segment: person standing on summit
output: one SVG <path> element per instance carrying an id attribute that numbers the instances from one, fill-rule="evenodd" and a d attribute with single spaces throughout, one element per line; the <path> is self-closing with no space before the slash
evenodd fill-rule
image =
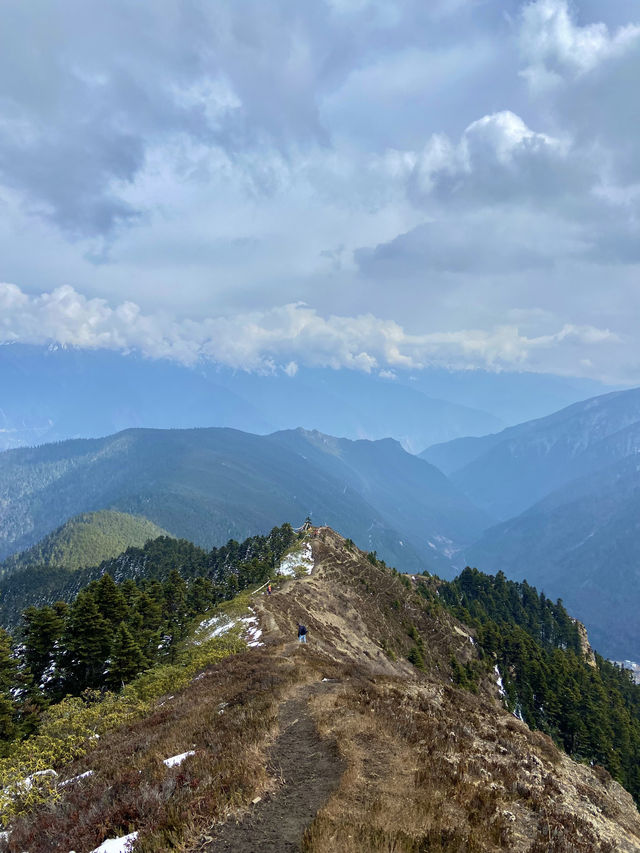
<path id="1" fill-rule="evenodd" d="M 307 640 L 307 630 L 305 626 L 301 624 L 298 624 L 298 638 L 300 643 L 306 644 Z"/>

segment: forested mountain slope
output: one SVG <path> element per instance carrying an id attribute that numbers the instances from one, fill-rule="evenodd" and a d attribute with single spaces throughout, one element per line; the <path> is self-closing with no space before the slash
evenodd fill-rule
<path id="1" fill-rule="evenodd" d="M 247 575 L 233 558 L 226 561 L 212 586 L 203 575 L 185 580 L 175 571 L 162 583 L 142 577 L 116 585 L 106 576 L 83 592 L 66 611 L 38 610 L 28 614 L 22 654 L 46 677 L 39 682 L 5 666 L 3 709 L 8 726 L 30 725 L 39 732 L 21 745 L 4 732 L 9 755 L 0 761 L 7 835 L 1 842 L 10 853 L 36 848 L 43 853 L 66 849 L 93 850 L 107 838 L 129 836 L 137 852 L 182 847 L 210 852 L 257 850 L 263 843 L 315 853 L 370 851 L 510 851 L 516 853 L 616 851 L 630 853 L 640 848 L 640 817 L 629 796 L 598 761 L 639 796 L 640 691 L 621 670 L 585 652 L 583 636 L 564 609 L 540 596 L 530 587 L 469 571 L 450 584 L 431 577 L 405 578 L 328 529 L 294 542 L 313 571 L 283 583 L 275 563 L 257 557 Z M 198 596 L 231 595 L 230 579 L 253 588 L 273 571 L 274 595 L 248 594 L 209 612 L 195 633 L 190 633 Z M 61 677 L 81 698 L 67 698 L 38 718 L 36 704 L 55 700 Z M 38 755 L 47 774 L 33 778 L 29 801 L 23 800 L 19 783 Z M 87 678 L 93 686 L 126 684 L 119 694 L 86 691 Z M 82 626 L 118 622 L 110 638 Z M 301 647 L 295 639 L 300 621 L 309 628 L 308 644 Z M 21 677 L 30 695 L 10 690 L 12 677 Z M 152 642 L 153 625 L 171 640 L 165 645 Z M 576 763 L 554 745 L 549 735 L 579 759 Z M 149 667 L 141 644 L 157 658 Z M 512 710 L 540 730 L 532 731 Z"/>
<path id="2" fill-rule="evenodd" d="M 10 629 L 18 624 L 25 608 L 34 605 L 40 607 L 73 600 L 84 587 L 108 574 L 119 583 L 131 580 L 150 579 L 164 582 L 172 571 L 178 571 L 185 580 L 203 576 L 216 583 L 221 583 L 232 567 L 234 572 L 250 572 L 254 560 L 270 568 L 291 543 L 294 534 L 288 524 L 281 528 L 275 528 L 266 536 L 252 536 L 240 543 L 234 540 L 210 551 L 201 548 L 186 540 L 164 536 L 146 542 L 143 547 L 130 547 L 116 557 L 103 561 L 98 565 L 70 571 L 64 567 L 28 566 L 9 575 L 3 580 L 0 598 L 0 625 Z"/>
<path id="3" fill-rule="evenodd" d="M 186 538 L 206 547 L 243 537 L 256 530 L 268 531 L 284 517 L 299 525 L 308 513 L 321 523 L 340 524 L 345 531 L 402 568 L 450 570 L 448 539 L 457 538 L 460 545 L 470 541 L 489 521 L 428 464 L 387 441 L 355 443 L 367 452 L 353 452 L 350 466 L 337 469 L 331 455 L 300 452 L 283 440 L 226 429 L 193 430 L 128 430 L 103 439 L 77 440 L 0 453 L 0 557 L 25 549 L 78 513 L 111 509 L 143 516 L 176 536 Z M 375 468 L 377 481 L 393 480 L 396 506 L 413 506 L 413 516 L 421 519 L 420 529 L 403 520 L 403 512 L 390 512 L 388 495 L 366 485 Z M 412 475 L 399 479 L 393 470 L 400 462 Z M 436 544 L 425 553 L 425 538 Z M 442 507 L 438 506 L 439 489 L 442 493 Z"/>
<path id="4" fill-rule="evenodd" d="M 145 518 L 108 510 L 86 513 L 73 517 L 30 549 L 7 558 L 0 566 L 0 576 L 4 577 L 10 573 L 31 566 L 62 567 L 70 571 L 85 567 L 98 565 L 102 561 L 119 555 L 129 546 L 143 546 L 148 540 L 168 535 L 166 531 Z"/>
<path id="5" fill-rule="evenodd" d="M 628 391 L 611 393 L 572 405 L 547 417 L 528 422 L 482 438 L 459 439 L 453 442 L 428 448 L 420 456 L 443 470 L 459 488 L 477 504 L 496 517 L 503 519 L 515 516 L 551 492 L 572 480 L 603 468 L 640 449 L 640 388 Z"/>
<path id="6" fill-rule="evenodd" d="M 520 515 L 490 529 L 465 552 L 466 561 L 484 571 L 504 571 L 511 577 L 523 577 L 554 597 L 562 597 L 572 613 L 585 623 L 596 645 L 609 657 L 616 659 L 640 659 L 640 625 L 638 618 L 640 606 L 640 458 L 634 454 L 615 464 L 565 485 Z"/>

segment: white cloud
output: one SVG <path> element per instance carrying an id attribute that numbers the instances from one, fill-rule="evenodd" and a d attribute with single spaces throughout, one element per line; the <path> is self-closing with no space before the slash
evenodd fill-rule
<path id="1" fill-rule="evenodd" d="M 137 351 L 151 358 L 166 358 L 190 365 L 202 359 L 244 370 L 265 371 L 281 369 L 293 376 L 300 365 L 319 367 L 344 368 L 366 372 L 376 371 L 391 377 L 397 369 L 420 369 L 434 364 L 453 368 L 536 369 L 558 361 L 558 350 L 565 345 L 591 347 L 619 343 L 619 338 L 608 330 L 567 324 L 555 333 L 536 336 L 523 335 L 515 325 L 498 326 L 491 330 L 469 330 L 424 334 L 408 334 L 400 324 L 364 313 L 358 316 L 319 315 L 317 311 L 302 304 L 290 304 L 260 312 L 177 322 L 161 314 L 143 314 L 137 305 L 128 301 L 112 308 L 104 299 L 89 299 L 68 286 L 32 297 L 13 284 L 0 284 L 0 341 L 5 343 L 58 344 L 83 348 Z"/>
<path id="2" fill-rule="evenodd" d="M 483 116 L 468 125 L 456 143 L 445 134 L 434 134 L 421 152 L 393 152 L 388 156 L 389 168 L 394 167 L 400 173 L 403 167 L 408 180 L 410 194 L 422 200 L 432 195 L 455 204 L 474 202 L 485 203 L 519 198 L 525 201 L 544 195 L 560 196 L 568 188 L 584 187 L 592 177 L 584 168 L 584 161 L 572 151 L 570 141 L 530 129 L 520 116 L 508 110 Z"/>
<path id="3" fill-rule="evenodd" d="M 605 22 L 598 22 L 580 26 L 576 23 L 567 0 L 535 0 L 525 6 L 522 13 L 520 44 L 522 54 L 528 64 L 523 74 L 535 89 L 542 90 L 566 78 L 572 79 L 588 72 L 612 57 L 620 56 L 640 39 L 640 25 L 627 24 L 611 34 Z"/>

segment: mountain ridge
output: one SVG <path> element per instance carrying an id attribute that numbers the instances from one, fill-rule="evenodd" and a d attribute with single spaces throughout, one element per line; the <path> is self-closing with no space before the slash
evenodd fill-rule
<path id="1" fill-rule="evenodd" d="M 202 428 L 190 430 L 127 430 L 102 439 L 73 440 L 31 449 L 18 449 L 0 453 L 0 556 L 25 549 L 78 512 L 112 509 L 146 517 L 170 533 L 208 547 L 235 538 L 244 538 L 251 530 L 269 530 L 284 517 L 299 525 L 309 512 L 321 522 L 342 525 L 352 537 L 366 542 L 386 559 L 405 568 L 452 571 L 450 560 L 437 539 L 468 541 L 492 522 L 428 463 L 408 454 L 396 442 L 358 442 L 337 439 L 350 464 L 313 448 L 301 433 L 258 436 L 227 428 Z M 405 512 L 390 508 L 384 490 L 366 487 L 368 481 L 385 477 L 385 469 L 397 485 L 395 501 L 408 515 L 421 517 L 420 531 L 404 519 Z M 443 507 L 429 482 L 447 486 L 448 505 Z M 400 464 L 405 467 L 407 488 L 390 468 Z M 436 544 L 425 556 L 426 537 Z"/>
<path id="2" fill-rule="evenodd" d="M 527 422 L 481 438 L 462 439 L 428 448 L 419 455 L 433 464 L 440 464 L 453 482 L 472 500 L 500 520 L 515 516 L 569 481 L 606 465 L 620 456 L 611 437 L 635 426 L 640 420 L 640 388 L 624 391 L 617 391 L 574 404 L 550 415 Z"/>
<path id="3" fill-rule="evenodd" d="M 87 749 L 80 742 L 72 760 L 57 764 L 61 780 L 54 800 L 38 799 L 11 822 L 7 853 L 28 849 L 38 839 L 40 853 L 63 849 L 93 849 L 105 840 L 134 833 L 135 850 L 148 853 L 180 844 L 216 853 L 225 845 L 241 853 L 271 842 L 276 850 L 304 847 L 309 853 L 409 850 L 532 853 L 550 849 L 586 853 L 596 850 L 634 853 L 640 843 L 640 817 L 629 794 L 601 767 L 571 760 L 542 731 L 533 731 L 508 709 L 521 700 L 524 715 L 549 707 L 531 692 L 537 668 L 546 659 L 569 681 L 561 681 L 565 701 L 575 704 L 601 672 L 629 694 L 614 715 L 628 714 L 638 692 L 617 669 L 599 659 L 595 670 L 582 655 L 578 629 L 562 608 L 538 597 L 530 588 L 469 572 L 450 585 L 428 577 L 403 577 L 331 530 L 314 529 L 297 546 L 311 553 L 311 570 L 294 579 L 274 575 L 272 596 L 257 587 L 204 618 L 175 666 L 144 673 L 127 686 L 120 701 L 132 709 L 123 721 L 105 700 L 111 727 L 98 715 Z M 553 703 L 572 752 L 598 747 L 602 722 L 591 706 L 574 727 L 574 715 Z M 66 702 L 63 712 L 75 727 L 92 706 Z M 278 774 L 277 758 L 285 748 L 293 760 L 293 778 Z M 107 584 L 94 589 L 106 613 L 113 610 L 113 590 Z M 330 781 L 319 798 L 312 758 L 326 769 Z M 300 621 L 308 627 L 308 643 L 301 646 L 295 638 Z M 458 617 L 477 605 L 472 627 Z M 223 629 L 236 639 L 222 653 Z M 132 704 L 140 690 L 149 698 L 143 706 Z M 302 785 L 294 767 L 310 769 Z M 128 587 L 131 602 L 138 600 L 133 586 Z M 637 712 L 632 737 L 639 738 Z"/>

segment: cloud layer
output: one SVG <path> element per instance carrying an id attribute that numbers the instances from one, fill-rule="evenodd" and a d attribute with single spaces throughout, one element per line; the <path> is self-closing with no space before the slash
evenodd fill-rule
<path id="1" fill-rule="evenodd" d="M 17 283 L 0 289 L 0 329 L 5 340 L 58 341 L 80 346 L 132 349 L 189 363 L 205 358 L 254 370 L 299 363 L 377 370 L 429 365 L 546 370 L 640 383 L 640 347 L 634 327 L 640 304 L 640 149 L 636 84 L 640 71 L 640 13 L 634 1 L 507 0 L 499 5 L 462 0 L 320 0 L 316 3 L 153 0 L 101 3 L 6 0 L 0 48 L 0 279 Z"/>
<path id="2" fill-rule="evenodd" d="M 421 369 L 432 366 L 471 368 L 533 370 L 567 372 L 573 346 L 615 349 L 622 341 L 607 329 L 568 326 L 548 335 L 529 337 L 510 324 L 489 330 L 461 330 L 457 332 L 411 335 L 397 323 L 366 314 L 350 317 L 331 315 L 322 318 L 315 309 L 299 304 L 289 304 L 266 311 L 178 322 L 163 314 L 144 314 L 136 303 L 128 302 L 112 307 L 103 298 L 88 299 L 67 286 L 32 298 L 13 284 L 0 284 L 0 343 L 58 344 L 83 348 L 138 352 L 148 357 L 170 359 L 188 365 L 207 360 L 238 369 L 268 372 L 282 370 L 294 374 L 299 366 L 342 368 L 391 375 L 389 371 Z"/>

